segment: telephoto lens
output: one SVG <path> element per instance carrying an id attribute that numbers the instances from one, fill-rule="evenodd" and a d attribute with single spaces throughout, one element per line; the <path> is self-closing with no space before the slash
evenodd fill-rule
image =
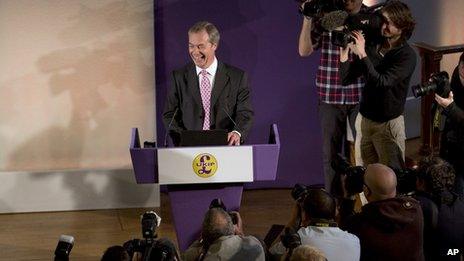
<path id="1" fill-rule="evenodd" d="M 73 247 L 74 243 L 74 238 L 73 236 L 65 235 L 61 235 L 59 239 L 59 241 L 55 250 L 55 256 L 54 260 L 57 261 L 65 260 L 69 260 L 69 255 Z"/>
<path id="2" fill-rule="evenodd" d="M 156 228 L 160 225 L 161 221 L 161 217 L 158 215 L 153 211 L 147 211 L 142 215 L 141 222 L 142 230 L 142 234 L 145 239 L 153 239 L 157 237 Z"/>

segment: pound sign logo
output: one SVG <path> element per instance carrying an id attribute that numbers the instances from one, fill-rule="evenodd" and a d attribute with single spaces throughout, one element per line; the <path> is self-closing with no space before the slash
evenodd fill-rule
<path id="1" fill-rule="evenodd" d="M 193 161 L 192 166 L 194 171 L 196 175 L 203 178 L 207 178 L 212 176 L 216 173 L 218 165 L 216 158 L 212 155 L 207 153 L 204 153 L 197 155 Z"/>

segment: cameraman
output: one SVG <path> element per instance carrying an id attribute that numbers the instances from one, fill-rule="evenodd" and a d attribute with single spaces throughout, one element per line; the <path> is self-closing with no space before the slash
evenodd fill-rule
<path id="1" fill-rule="evenodd" d="M 323 137 L 323 160 L 325 183 L 325 187 L 328 192 L 333 193 L 331 186 L 335 174 L 330 164 L 334 159 L 338 153 L 342 153 L 342 145 L 346 136 L 347 116 L 349 119 L 349 125 L 352 131 L 354 137 L 356 137 L 354 122 L 359 109 L 359 104 L 361 92 L 364 83 L 362 78 L 355 79 L 353 83 L 347 86 L 342 86 L 339 74 L 339 48 L 331 43 L 332 33 L 324 30 L 321 25 L 320 19 L 305 16 L 303 19 L 302 29 L 299 37 L 299 54 L 303 57 L 309 56 L 317 49 L 321 48 L 321 55 L 318 69 L 316 77 L 316 83 L 319 103 L 318 108 L 320 121 Z M 351 14 L 355 14 L 359 12 L 363 6 L 361 0 L 343 0 L 345 11 Z M 306 1 L 303 5 L 309 2 L 311 1 Z"/>
<path id="2" fill-rule="evenodd" d="M 256 238 L 252 236 L 244 236 L 242 226 L 242 221 L 238 212 L 231 212 L 235 217 L 237 221 L 236 225 L 233 224 L 230 214 L 217 206 L 208 210 L 205 216 L 202 227 L 202 239 L 194 242 L 185 252 L 183 256 L 183 261 L 210 260 L 260 260 L 265 261 L 265 253 L 260 241 Z"/>
<path id="3" fill-rule="evenodd" d="M 359 239 L 354 235 L 339 229 L 335 221 L 336 205 L 334 197 L 327 192 L 321 189 L 309 189 L 307 194 L 301 202 L 299 201 L 294 204 L 291 218 L 286 226 L 286 231 L 296 231 L 301 241 L 301 245 L 311 245 L 323 251 L 328 260 L 359 260 L 360 256 L 360 246 Z M 286 252 L 283 240 L 277 242 L 270 248 L 270 252 L 273 257 L 278 258 Z"/>
<path id="4" fill-rule="evenodd" d="M 381 10 L 383 21 L 381 29 L 382 40 L 380 44 L 366 44 L 363 34 L 358 31 L 352 32 L 355 44 L 349 44 L 347 48 L 341 49 L 340 60 L 340 73 L 343 84 L 348 84 L 356 81 L 357 77 L 363 75 L 366 83 L 362 91 L 362 99 L 360 103 L 361 133 L 361 156 L 365 165 L 379 162 L 397 169 L 404 169 L 405 135 L 404 120 L 403 113 L 410 80 L 416 65 L 416 54 L 407 42 L 415 28 L 415 22 L 407 5 L 398 1 L 390 1 Z M 349 53 L 353 53 L 359 58 L 352 62 L 349 61 Z"/>
<path id="5" fill-rule="evenodd" d="M 462 156 L 464 153 L 464 90 L 464 52 L 460 57 L 458 66 L 454 70 L 450 84 L 451 91 L 448 98 L 441 97 L 435 94 L 435 99 L 440 106 L 443 107 L 443 112 L 447 117 L 441 140 L 440 153 L 441 157 L 448 161 L 454 166 L 456 173 L 455 192 L 463 198 L 464 190 L 464 157 Z"/>

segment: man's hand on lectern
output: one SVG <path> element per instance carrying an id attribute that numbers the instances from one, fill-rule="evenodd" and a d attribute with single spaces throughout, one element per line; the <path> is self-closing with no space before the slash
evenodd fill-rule
<path id="1" fill-rule="evenodd" d="M 228 135 L 228 145 L 238 145 L 236 146 L 240 145 L 240 137 L 238 133 L 234 132 L 229 132 Z"/>

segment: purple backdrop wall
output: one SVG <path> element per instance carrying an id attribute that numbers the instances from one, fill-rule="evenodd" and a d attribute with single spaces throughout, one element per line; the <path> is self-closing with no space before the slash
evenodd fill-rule
<path id="1" fill-rule="evenodd" d="M 165 132 L 161 119 L 161 115 L 170 78 L 170 71 L 189 62 L 187 47 L 187 29 L 196 22 L 202 20 L 210 21 L 217 26 L 221 34 L 221 40 L 217 53 L 218 60 L 243 68 L 249 75 L 255 114 L 255 122 L 247 143 L 267 143 L 270 123 L 278 123 L 282 143 L 277 182 L 258 182 L 248 185 L 249 188 L 276 187 L 285 187 L 292 186 L 297 182 L 308 184 L 323 183 L 322 167 L 321 138 L 317 109 L 317 102 L 314 79 L 319 57 L 315 55 L 309 58 L 298 57 L 297 42 L 302 20 L 298 14 L 295 1 L 287 0 L 278 1 L 258 0 L 155 0 L 155 63 L 157 128 L 158 144 L 162 144 Z"/>

